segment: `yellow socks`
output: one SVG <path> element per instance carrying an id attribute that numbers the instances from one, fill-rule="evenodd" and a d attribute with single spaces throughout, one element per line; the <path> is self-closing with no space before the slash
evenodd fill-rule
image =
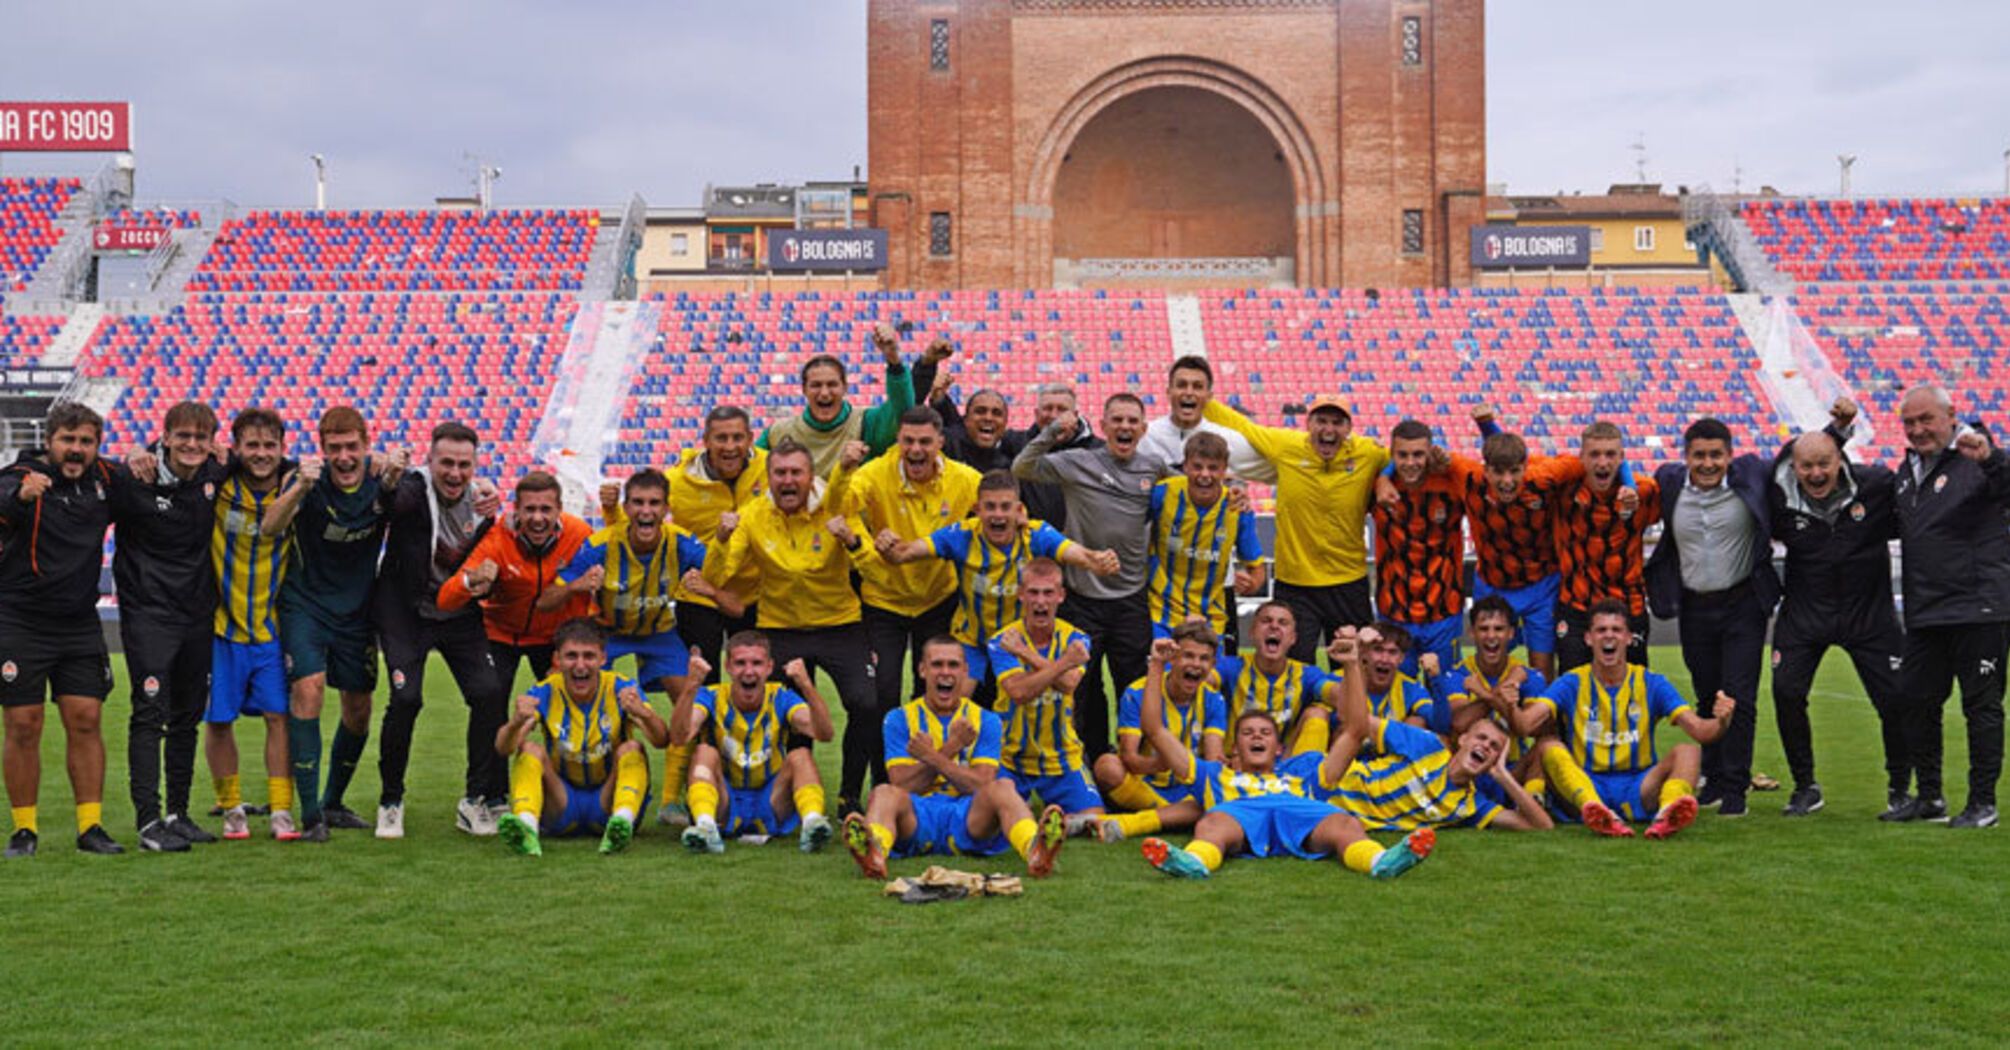
<path id="1" fill-rule="evenodd" d="M 1540 800 L 1546 788 L 1546 783 L 1542 778 L 1538 777 L 1530 780 L 1524 785 L 1524 789 L 1533 797 Z"/>
<path id="2" fill-rule="evenodd" d="M 1156 809 L 1148 809 L 1140 812 L 1111 814 L 1105 818 L 1116 821 L 1127 839 L 1156 833 L 1162 829 L 1162 823 Z"/>
<path id="3" fill-rule="evenodd" d="M 1024 817 L 1007 830 L 1007 837 L 1012 847 L 1023 859 L 1029 858 L 1031 845 L 1036 837 L 1038 829 L 1035 820 Z"/>
<path id="4" fill-rule="evenodd" d="M 1185 847 L 1188 852 L 1200 860 L 1209 872 L 1219 870 L 1223 863 L 1223 856 L 1219 848 L 1214 844 L 1196 839 Z"/>
<path id="5" fill-rule="evenodd" d="M 1342 861 L 1345 867 L 1352 871 L 1363 874 L 1368 874 L 1385 849 L 1373 840 L 1363 839 L 1346 847 L 1342 854 Z"/>
<path id="6" fill-rule="evenodd" d="M 1329 749 L 1331 740 L 1331 728 L 1329 719 L 1323 716 L 1323 708 L 1321 713 L 1310 717 L 1300 714 L 1302 728 L 1298 732 L 1298 736 L 1291 749 L 1292 755 L 1323 752 Z"/>
<path id="7" fill-rule="evenodd" d="M 238 774 L 214 778 L 215 793 L 219 807 L 228 810 L 242 805 L 240 778 Z"/>
<path id="8" fill-rule="evenodd" d="M 694 821 L 703 820 L 715 822 L 719 806 L 720 796 L 718 788 L 709 781 L 694 781 L 688 785 L 687 796 L 689 811 Z"/>
<path id="9" fill-rule="evenodd" d="M 676 803 L 685 794 L 687 774 L 695 745 L 689 744 L 678 745 L 674 744 L 665 749 L 663 783 L 663 803 Z"/>
<path id="10" fill-rule="evenodd" d="M 614 811 L 612 815 L 623 817 L 633 822 L 647 790 L 649 773 L 646 755 L 639 748 L 619 754 L 616 761 L 615 789 L 613 799 Z"/>
<path id="11" fill-rule="evenodd" d="M 273 811 L 292 811 L 294 802 L 294 780 L 290 777 L 267 777 L 269 805 Z"/>
<path id="12" fill-rule="evenodd" d="M 797 787 L 793 792 L 792 796 L 796 812 L 800 816 L 807 816 L 813 814 L 822 815 L 825 811 L 825 792 L 819 783 Z"/>
<path id="13" fill-rule="evenodd" d="M 1135 774 L 1128 774 L 1115 788 L 1108 792 L 1108 799 L 1122 809 L 1134 812 L 1152 810 L 1163 804 L 1163 799 Z"/>
<path id="14" fill-rule="evenodd" d="M 869 833 L 884 853 L 891 853 L 895 844 L 895 835 L 892 830 L 882 825 L 874 823 L 868 826 Z"/>
<path id="15" fill-rule="evenodd" d="M 13 828 L 17 831 L 25 830 L 39 835 L 38 822 L 38 806 L 31 805 L 26 807 L 17 806 L 11 808 Z"/>
<path id="16" fill-rule="evenodd" d="M 514 814 L 535 829 L 542 810 L 544 790 L 542 762 L 534 755 L 519 753 L 511 761 L 510 772 L 511 806 Z"/>
<path id="17" fill-rule="evenodd" d="M 1596 791 L 1589 777 L 1561 747 L 1551 747 L 1543 752 L 1541 763 L 1553 790 L 1565 800 L 1574 809 L 1581 811 L 1585 805 L 1599 800 Z"/>
<path id="18" fill-rule="evenodd" d="M 1690 782 L 1680 779 L 1671 777 L 1665 781 L 1660 790 L 1658 800 L 1659 807 L 1665 808 L 1683 797 L 1691 796 L 1695 793 L 1694 786 Z"/>
<path id="19" fill-rule="evenodd" d="M 80 834 L 102 824 L 102 802 L 76 803 L 77 827 Z"/>

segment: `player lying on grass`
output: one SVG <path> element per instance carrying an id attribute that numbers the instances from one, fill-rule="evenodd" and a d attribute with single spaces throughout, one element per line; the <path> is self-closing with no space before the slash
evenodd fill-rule
<path id="1" fill-rule="evenodd" d="M 670 727 L 646 703 L 635 681 L 604 670 L 607 643 L 604 629 L 588 618 L 565 621 L 554 633 L 553 673 L 517 699 L 513 719 L 497 734 L 497 752 L 510 759 L 511 811 L 499 820 L 498 833 L 506 845 L 518 854 L 541 855 L 540 829 L 560 836 L 603 831 L 600 851 L 604 854 L 624 850 L 632 837 L 636 815 L 646 805 L 649 771 L 639 734 L 660 749 L 670 742 Z M 530 739 L 533 727 L 542 727 L 544 743 Z"/>
<path id="2" fill-rule="evenodd" d="M 1093 830 L 1105 843 L 1161 831 L 1189 830 L 1203 813 L 1192 783 L 1178 783 L 1165 756 L 1145 742 L 1141 725 L 1143 692 L 1148 681 L 1141 679 L 1127 689 L 1121 698 L 1117 736 L 1120 751 L 1100 756 L 1093 770 L 1098 787 L 1121 812 L 1111 816 L 1084 816 L 1071 821 L 1071 830 Z M 1209 682 L 1220 640 L 1206 623 L 1193 618 L 1169 632 L 1175 648 L 1171 661 L 1158 676 L 1166 728 L 1178 737 L 1190 752 L 1205 760 L 1219 762 L 1224 756 L 1224 738 L 1229 722 L 1225 698 Z"/>
<path id="3" fill-rule="evenodd" d="M 1408 831 L 1439 826 L 1465 826 L 1511 830 L 1547 830 L 1555 826 L 1551 817 L 1511 774 L 1506 763 L 1511 734 L 1492 718 L 1474 718 L 1450 747 L 1433 731 L 1374 715 L 1358 668 L 1361 653 L 1379 640 L 1373 628 L 1337 631 L 1332 650 L 1344 676 L 1338 730 L 1328 759 L 1347 763 L 1336 789 L 1327 794 L 1330 801 L 1372 831 Z"/>
<path id="4" fill-rule="evenodd" d="M 1512 648 L 1519 626 L 1513 607 L 1498 593 L 1477 599 L 1467 613 L 1475 652 L 1440 675 L 1428 656 L 1424 662 L 1424 680 L 1433 698 L 1420 712 L 1427 727 L 1442 736 L 1456 738 L 1475 722 L 1490 717 L 1506 728 L 1516 726 L 1525 697 L 1540 696 L 1549 686 L 1542 672 L 1512 657 Z M 1507 758 L 1519 781 L 1526 783 L 1537 767 L 1528 741 L 1517 733 L 1510 742 Z"/>
<path id="5" fill-rule="evenodd" d="M 844 842 L 866 877 L 885 879 L 887 859 L 938 854 L 988 857 L 1013 849 L 1025 860 L 1029 876 L 1048 876 L 1065 838 L 1065 817 L 1059 805 L 1048 805 L 1037 821 L 1009 780 L 998 777 L 1003 730 L 998 715 L 971 702 L 963 645 L 947 635 L 931 638 L 923 647 L 923 695 L 888 713 L 882 726 L 889 781 L 872 789 L 865 814 L 848 814 L 844 827 Z"/>
<path id="6" fill-rule="evenodd" d="M 695 668 L 678 695 L 671 720 L 672 743 L 696 743 L 686 792 L 693 823 L 682 832 L 682 841 L 692 852 L 723 853 L 723 837 L 772 836 L 798 832 L 802 852 L 819 851 L 832 835 L 823 787 L 809 747 L 789 748 L 790 732 L 828 743 L 835 733 L 831 716 L 803 660 L 792 659 L 782 671 L 795 689 L 770 680 L 774 670 L 769 638 L 758 630 L 735 633 L 726 643 L 727 679 L 722 701 L 719 687 L 698 687 L 712 670 L 695 651 L 690 655 Z"/>
<path id="7" fill-rule="evenodd" d="M 1720 690 L 1715 699 L 1711 719 L 1702 718 L 1666 678 L 1626 659 L 1631 633 L 1627 606 L 1609 598 L 1593 605 L 1586 637 L 1592 652 L 1592 664 L 1561 675 L 1544 694 L 1523 704 L 1521 731 L 1541 738 L 1535 747 L 1552 795 L 1600 836 L 1629 837 L 1634 833 L 1626 822 L 1653 817 L 1645 837 L 1664 840 L 1693 822 L 1698 809 L 1694 786 L 1702 765 L 1699 744 L 1711 743 L 1724 733 L 1737 702 Z M 1696 742 L 1675 745 L 1664 754 L 1657 753 L 1654 730 L 1664 720 L 1671 720 Z"/>
<path id="8" fill-rule="evenodd" d="M 1348 869 L 1382 879 L 1397 877 L 1425 859 L 1435 846 L 1435 833 L 1430 827 L 1418 828 L 1389 850 L 1368 838 L 1359 819 L 1316 797 L 1337 787 L 1352 756 L 1343 752 L 1348 736 L 1338 734 L 1333 749 L 1280 759 L 1281 740 L 1275 720 L 1255 710 L 1238 717 L 1233 728 L 1232 765 L 1199 758 L 1166 726 L 1162 682 L 1166 668 L 1176 657 L 1177 645 L 1167 638 L 1153 643 L 1141 706 L 1141 721 L 1147 742 L 1168 761 L 1177 782 L 1192 785 L 1205 812 L 1196 825 L 1193 839 L 1184 850 L 1155 837 L 1143 841 L 1144 856 L 1159 870 L 1182 878 L 1207 878 L 1229 856 L 1244 853 L 1254 856 L 1290 855 L 1312 860 L 1337 855 Z"/>

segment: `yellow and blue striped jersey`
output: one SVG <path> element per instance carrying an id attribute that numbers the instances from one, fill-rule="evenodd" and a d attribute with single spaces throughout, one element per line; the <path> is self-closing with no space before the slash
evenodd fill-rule
<path id="1" fill-rule="evenodd" d="M 611 773 L 614 749 L 631 738 L 631 729 L 619 705 L 618 695 L 623 689 L 637 688 L 633 680 L 603 670 L 594 696 L 584 705 L 575 702 L 566 689 L 563 674 L 554 673 L 529 689 L 528 694 L 536 699 L 549 754 L 564 782 L 587 791 L 601 787 Z"/>
<path id="2" fill-rule="evenodd" d="M 1000 686 L 995 703 L 1004 725 L 1002 760 L 1006 769 L 1027 776 L 1053 776 L 1082 767 L 1082 746 L 1073 724 L 1074 699 L 1072 691 L 1050 688 L 1024 702 L 1013 703 L 1001 687 L 1005 679 L 1028 670 L 999 644 L 994 636 L 989 646 L 989 664 Z M 1087 647 L 1093 648 L 1090 636 L 1057 618 L 1052 639 L 1044 646 L 1033 643 L 1022 622 L 1015 620 L 1004 625 L 997 634 L 1016 629 L 1027 636 L 1028 644 L 1046 661 L 1058 659 L 1075 640 Z"/>
<path id="3" fill-rule="evenodd" d="M 976 739 L 952 757 L 954 762 L 974 769 L 985 766 L 996 767 L 1001 763 L 1003 730 L 999 716 L 966 698 L 960 698 L 954 712 L 947 716 L 938 715 L 923 698 L 917 698 L 886 714 L 882 727 L 885 761 L 888 769 L 917 763 L 908 750 L 911 738 L 916 732 L 925 733 L 938 749 L 944 744 L 951 726 L 958 721 L 969 722 L 976 730 Z M 958 797 L 964 793 L 955 785 L 938 775 L 933 785 L 918 794 Z"/>
<path id="4" fill-rule="evenodd" d="M 1526 676 L 1519 691 L 1524 698 L 1532 698 L 1546 691 L 1548 683 L 1542 673 L 1511 658 L 1499 676 L 1490 678 L 1479 668 L 1476 655 L 1470 655 L 1431 683 L 1432 700 L 1425 707 L 1423 713 L 1426 725 L 1436 733 L 1448 735 L 1452 732 L 1452 716 L 1454 704 L 1472 699 L 1468 682 L 1477 682 L 1491 689 L 1498 687 L 1501 681 L 1518 667 L 1524 668 Z M 1518 762 L 1526 753 L 1526 742 L 1518 736 L 1510 738 L 1509 763 Z"/>
<path id="5" fill-rule="evenodd" d="M 751 711 L 743 710 L 730 701 L 729 686 L 705 687 L 698 692 L 695 704 L 707 714 L 708 739 L 720 753 L 722 770 L 729 787 L 740 790 L 765 788 L 784 768 L 791 714 L 807 702 L 796 692 L 778 683 L 765 683 L 761 706 Z"/>
<path id="6" fill-rule="evenodd" d="M 1499 803 L 1484 790 L 1493 782 L 1487 775 L 1461 786 L 1452 783 L 1449 766 L 1452 755 L 1434 732 L 1396 721 L 1378 721 L 1378 731 L 1367 743 L 1373 754 L 1364 754 L 1349 765 L 1335 790 L 1313 792 L 1354 816 L 1370 831 L 1408 831 L 1427 826 L 1487 826 L 1499 814 Z"/>
<path id="7" fill-rule="evenodd" d="M 1616 690 L 1608 691 L 1588 667 L 1561 675 L 1544 694 L 1528 702 L 1547 706 L 1572 757 L 1588 773 L 1629 773 L 1647 771 L 1658 761 L 1653 732 L 1659 722 L 1674 718 L 1693 707 L 1666 678 L 1639 665 L 1628 665 L 1625 681 Z"/>
<path id="8" fill-rule="evenodd" d="M 596 565 L 604 569 L 604 579 L 596 594 L 597 620 L 612 633 L 632 637 L 646 637 L 670 631 L 676 627 L 673 599 L 684 571 L 702 568 L 706 553 L 705 544 L 677 525 L 665 523 L 657 546 L 646 555 L 633 549 L 626 524 L 609 525 L 595 532 L 556 577 L 557 584 L 562 586 L 581 578 Z"/>
<path id="9" fill-rule="evenodd" d="M 1203 684 L 1194 698 L 1186 706 L 1175 703 L 1162 681 L 1163 724 L 1196 759 L 1204 757 L 1204 740 L 1211 735 L 1219 741 L 1225 738 L 1230 722 L 1226 700 L 1216 688 Z M 1141 712 L 1145 679 L 1139 679 L 1121 695 L 1117 733 L 1119 737 L 1143 737 Z M 1168 770 L 1146 776 L 1144 782 L 1155 788 L 1169 787 L 1174 779 L 1172 772 Z M 1147 739 L 1140 743 L 1139 754 L 1148 756 L 1155 753 Z"/>
<path id="10" fill-rule="evenodd" d="M 1170 629 L 1194 614 L 1203 617 L 1217 633 L 1225 629 L 1230 611 L 1223 592 L 1233 580 L 1233 563 L 1254 564 L 1264 560 L 1253 511 L 1232 512 L 1225 497 L 1203 511 L 1189 496 L 1187 477 L 1177 476 L 1160 480 L 1151 491 L 1148 519 L 1149 537 L 1148 608 L 1154 622 Z"/>
<path id="11" fill-rule="evenodd" d="M 1281 796 L 1312 799 L 1319 783 L 1321 766 L 1325 757 L 1323 753 L 1307 753 L 1293 756 L 1276 764 L 1271 772 L 1260 774 L 1240 771 L 1224 763 L 1196 758 L 1179 783 L 1195 785 L 1204 810 L 1214 810 L 1224 803 Z"/>
<path id="12" fill-rule="evenodd" d="M 242 644 L 274 642 L 277 638 L 276 599 L 285 575 L 291 545 L 292 529 L 278 537 L 266 537 L 259 532 L 262 518 L 279 493 L 278 487 L 263 493 L 253 491 L 242 474 L 234 473 L 218 487 L 211 546 L 212 562 L 218 585 L 219 601 L 214 620 L 214 634 L 223 640 Z"/>
<path id="13" fill-rule="evenodd" d="M 1402 721 L 1421 713 L 1431 700 L 1431 694 L 1427 688 L 1410 676 L 1398 673 L 1388 690 L 1378 694 L 1370 693 L 1369 699 L 1372 715 L 1392 721 Z"/>
<path id="14" fill-rule="evenodd" d="M 1270 715 L 1282 732 L 1287 732 L 1300 711 L 1309 705 L 1324 704 L 1330 708 L 1337 707 L 1337 697 L 1329 702 L 1324 695 L 1327 685 L 1338 686 L 1339 678 L 1311 665 L 1287 659 L 1283 670 L 1276 675 L 1266 675 L 1252 658 L 1226 656 L 1218 659 L 1215 672 L 1221 688 L 1227 697 L 1230 723 L 1247 711 L 1256 710 Z"/>
<path id="15" fill-rule="evenodd" d="M 1008 548 L 1000 549 L 983 538 L 981 525 L 975 518 L 934 531 L 930 538 L 934 557 L 951 562 L 956 569 L 959 604 L 950 632 L 964 645 L 981 646 L 1022 615 L 1018 596 L 1019 570 L 1034 557 L 1059 558 L 1073 543 L 1042 521 L 1030 520 L 1014 535 Z"/>

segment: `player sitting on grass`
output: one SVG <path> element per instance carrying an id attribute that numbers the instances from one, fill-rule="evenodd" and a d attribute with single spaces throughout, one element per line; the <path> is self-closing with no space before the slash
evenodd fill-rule
<path id="1" fill-rule="evenodd" d="M 1048 805 L 1036 824 L 1029 807 L 1009 781 L 998 777 L 1003 726 L 997 716 L 968 699 L 967 665 L 961 643 L 947 635 L 932 638 L 923 645 L 923 695 L 888 713 L 882 726 L 889 781 L 873 788 L 865 813 L 846 816 L 844 841 L 866 877 L 885 879 L 887 859 L 937 854 L 988 857 L 1013 849 L 1025 860 L 1029 876 L 1043 877 L 1050 873 L 1065 838 L 1065 818 L 1060 806 Z"/>
<path id="2" fill-rule="evenodd" d="M 1715 699 L 1711 719 L 1703 719 L 1666 678 L 1626 660 L 1631 631 L 1627 606 L 1609 598 L 1593 605 L 1586 637 L 1592 652 L 1592 665 L 1563 674 L 1544 694 L 1525 703 L 1522 731 L 1534 736 L 1553 723 L 1555 732 L 1535 745 L 1552 794 L 1598 835 L 1629 838 L 1633 833 L 1624 821 L 1654 817 L 1645 834 L 1648 839 L 1667 839 L 1693 822 L 1698 810 L 1694 785 L 1702 767 L 1699 744 L 1711 743 L 1724 733 L 1737 702 L 1720 690 Z M 1664 720 L 1671 720 L 1694 740 L 1657 754 L 1653 729 Z"/>
<path id="3" fill-rule="evenodd" d="M 1388 620 L 1374 624 L 1377 639 L 1374 643 L 1360 646 L 1359 665 L 1373 713 L 1378 717 L 1422 725 L 1421 713 L 1430 700 L 1429 690 L 1416 679 L 1402 672 L 1401 668 L 1412 646 L 1411 634 L 1403 627 Z M 1332 666 L 1338 669 L 1337 647 L 1329 645 L 1328 656 Z"/>
<path id="4" fill-rule="evenodd" d="M 1143 841 L 1143 854 L 1158 870 L 1182 878 L 1208 878 L 1228 856 L 1243 853 L 1259 857 L 1286 854 L 1312 860 L 1335 854 L 1347 868 L 1380 879 L 1396 878 L 1426 858 L 1435 845 L 1435 832 L 1429 827 L 1417 829 L 1387 851 L 1367 837 L 1360 820 L 1312 795 L 1338 785 L 1352 755 L 1341 753 L 1349 737 L 1338 733 L 1334 748 L 1324 753 L 1308 752 L 1280 761 L 1281 740 L 1275 720 L 1259 712 L 1247 712 L 1234 723 L 1232 765 L 1197 758 L 1166 726 L 1162 682 L 1166 667 L 1176 658 L 1177 644 L 1166 638 L 1153 643 L 1141 706 L 1141 720 L 1147 742 L 1167 760 L 1176 780 L 1193 788 L 1205 811 L 1187 848 L 1178 848 L 1154 836 Z"/>
<path id="5" fill-rule="evenodd" d="M 1279 725 L 1287 740 L 1291 740 L 1302 715 L 1311 711 L 1313 722 L 1327 722 L 1339 703 L 1339 679 L 1312 665 L 1289 658 L 1289 653 L 1296 644 L 1296 615 L 1288 604 L 1273 600 L 1258 606 L 1250 620 L 1254 644 L 1251 656 L 1222 655 L 1214 664 L 1222 692 L 1227 698 L 1231 720 L 1252 709 L 1270 715 Z"/>
<path id="6" fill-rule="evenodd" d="M 789 748 L 790 731 L 822 743 L 834 739 L 832 718 L 803 660 L 793 658 L 782 670 L 794 689 L 772 681 L 773 658 L 768 636 L 758 631 L 740 631 L 726 640 L 727 687 L 698 687 L 712 669 L 695 650 L 691 655 L 694 669 L 679 692 L 671 721 L 673 743 L 682 745 L 699 741 L 693 753 L 686 796 L 693 823 L 682 832 L 682 841 L 693 853 L 723 853 L 725 837 L 767 837 L 799 831 L 799 848 L 804 852 L 819 851 L 832 835 L 823 787 L 809 747 Z"/>
<path id="7" fill-rule="evenodd" d="M 1152 749 L 1142 737 L 1141 714 L 1144 679 L 1127 688 L 1120 701 L 1117 733 L 1119 752 L 1102 755 L 1093 766 L 1098 787 L 1122 812 L 1111 816 L 1080 818 L 1071 829 L 1093 830 L 1105 843 L 1158 832 L 1190 829 L 1203 812 L 1192 783 L 1176 783 L 1166 757 Z M 1170 636 L 1176 652 L 1159 679 L 1167 727 L 1192 753 L 1205 760 L 1219 762 L 1224 756 L 1224 738 L 1229 723 L 1226 700 L 1208 682 L 1220 641 L 1207 624 L 1194 618 L 1172 629 Z"/>
<path id="8" fill-rule="evenodd" d="M 1348 763 L 1335 791 L 1315 791 L 1374 831 L 1408 831 L 1439 826 L 1465 826 L 1514 830 L 1547 830 L 1555 826 L 1551 817 L 1511 774 L 1505 763 L 1511 736 L 1498 722 L 1486 717 L 1473 718 L 1451 748 L 1432 731 L 1374 715 L 1357 669 L 1361 652 L 1377 643 L 1376 631 L 1341 628 L 1335 636 L 1336 665 L 1345 669 L 1338 737 L 1329 754 Z M 1512 802 L 1513 810 L 1502 808 L 1501 801 Z"/>
<path id="9" fill-rule="evenodd" d="M 600 851 L 605 854 L 624 850 L 632 837 L 636 815 L 647 803 L 649 770 L 638 732 L 659 749 L 670 742 L 670 727 L 647 705 L 635 681 L 605 670 L 606 631 L 590 619 L 576 618 L 563 623 L 554 634 L 553 674 L 518 698 L 512 720 L 498 733 L 497 752 L 510 759 L 511 811 L 499 820 L 498 835 L 516 853 L 541 856 L 540 829 L 562 836 L 603 831 Z M 543 727 L 544 744 L 529 739 L 536 726 Z"/>
<path id="10" fill-rule="evenodd" d="M 1442 675 L 1428 667 L 1425 681 L 1433 698 L 1421 711 L 1426 726 L 1442 736 L 1457 738 L 1476 721 L 1490 716 L 1504 726 L 1513 728 L 1522 717 L 1523 697 L 1539 696 L 1549 684 L 1541 672 L 1514 658 L 1511 649 L 1519 627 L 1513 608 L 1503 596 L 1495 594 L 1475 600 L 1467 615 L 1476 651 Z M 1515 769 L 1517 779 L 1525 783 L 1538 767 L 1525 738 L 1513 735 L 1506 758 Z"/>

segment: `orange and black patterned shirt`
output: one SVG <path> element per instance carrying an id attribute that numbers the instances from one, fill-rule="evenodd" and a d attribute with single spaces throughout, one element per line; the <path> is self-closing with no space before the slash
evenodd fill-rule
<path id="1" fill-rule="evenodd" d="M 1372 508 L 1375 533 L 1378 610 L 1388 619 L 1408 625 L 1424 625 L 1463 613 L 1463 576 L 1465 493 L 1477 468 L 1476 461 L 1455 459 L 1446 473 L 1430 475 L 1414 487 L 1397 484 L 1401 499 L 1393 508 L 1376 501 Z"/>
<path id="2" fill-rule="evenodd" d="M 1492 498 L 1482 462 L 1474 461 L 1465 494 L 1465 510 L 1470 523 L 1479 577 L 1496 590 L 1514 590 L 1527 587 L 1558 571 L 1557 542 L 1554 527 L 1558 506 L 1586 476 L 1581 460 L 1573 457 L 1532 457 L 1528 460 L 1520 493 L 1512 502 L 1502 503 Z"/>
<path id="3" fill-rule="evenodd" d="M 1581 612 L 1607 598 L 1625 601 L 1634 617 L 1646 614 L 1646 594 L 1642 537 L 1647 529 L 1658 521 L 1661 507 L 1657 483 L 1650 477 L 1635 479 L 1640 504 L 1630 517 L 1622 516 L 1616 504 L 1619 485 L 1602 494 L 1594 493 L 1586 483 L 1568 490 L 1558 502 L 1556 525 L 1557 556 L 1561 575 L 1561 604 Z"/>

